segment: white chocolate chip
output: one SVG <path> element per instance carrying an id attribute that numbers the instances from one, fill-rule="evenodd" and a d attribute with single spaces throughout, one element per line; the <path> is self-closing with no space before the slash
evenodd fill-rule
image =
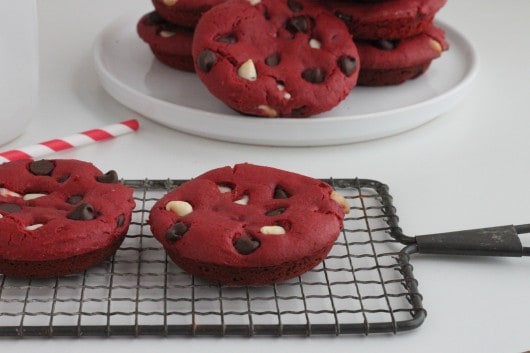
<path id="1" fill-rule="evenodd" d="M 313 38 L 309 40 L 309 46 L 314 49 L 320 49 L 321 47 L 321 42 L 318 40 Z"/>
<path id="2" fill-rule="evenodd" d="M 185 201 L 171 201 L 166 204 L 166 207 L 165 207 L 167 211 L 171 211 L 178 215 L 179 216 L 184 216 L 193 212 L 193 208 L 190 203 L 189 203 Z"/>
<path id="3" fill-rule="evenodd" d="M 218 188 L 221 193 L 227 193 L 232 191 L 233 190 L 229 187 L 224 185 L 218 185 Z"/>
<path id="4" fill-rule="evenodd" d="M 18 197 L 22 197 L 21 195 L 15 192 L 5 188 L 0 188 L 0 196 L 6 197 L 7 196 Z"/>
<path id="5" fill-rule="evenodd" d="M 159 32 L 159 36 L 164 38 L 168 38 L 174 36 L 176 33 L 172 31 L 167 30 L 163 30 Z"/>
<path id="6" fill-rule="evenodd" d="M 283 97 L 288 100 L 289 99 L 292 97 L 290 93 L 288 92 L 284 92 Z M 282 84 L 277 84 L 277 86 L 278 90 L 283 91 L 285 90 L 285 86 Z"/>
<path id="7" fill-rule="evenodd" d="M 31 231 L 32 231 L 37 229 L 43 226 L 43 224 L 32 224 L 34 225 L 26 226 L 25 229 Z"/>
<path id="8" fill-rule="evenodd" d="M 262 111 L 269 117 L 276 117 L 278 116 L 278 112 L 273 108 L 267 105 L 259 105 L 257 108 Z"/>
<path id="9" fill-rule="evenodd" d="M 350 211 L 350 207 L 348 203 L 344 197 L 339 193 L 335 191 L 334 191 L 330 194 L 330 198 L 335 201 L 341 205 L 345 214 L 348 214 Z"/>
<path id="10" fill-rule="evenodd" d="M 30 194 L 25 194 L 23 197 L 24 200 L 31 200 L 45 196 L 47 196 L 47 194 L 39 193 L 28 193 Z"/>
<path id="11" fill-rule="evenodd" d="M 239 68 L 237 72 L 238 76 L 239 76 L 244 79 L 250 81 L 255 81 L 257 78 L 257 74 L 255 66 L 252 60 L 253 59 L 248 59 L 247 61 L 242 64 Z"/>
<path id="12" fill-rule="evenodd" d="M 262 234 L 277 235 L 281 235 L 286 233 L 285 229 L 283 227 L 279 226 L 275 225 L 277 226 L 265 226 L 261 227 L 260 231 Z"/>
<path id="13" fill-rule="evenodd" d="M 260 3 L 262 1 L 260 0 L 248 0 L 249 3 L 253 6 L 254 6 Z"/>
<path id="14" fill-rule="evenodd" d="M 3 217 L 2 213 L 1 215 L 0 213 L 0 219 L 4 218 Z"/>
<path id="15" fill-rule="evenodd" d="M 179 0 L 163 0 L 163 3 L 167 6 L 171 6 L 175 5 L 178 1 Z"/>
<path id="16" fill-rule="evenodd" d="M 241 199 L 234 201 L 234 203 L 242 205 L 247 205 L 249 200 L 249 196 L 247 195 L 243 195 L 243 197 Z"/>
<path id="17" fill-rule="evenodd" d="M 436 51 L 440 53 L 443 51 L 442 45 L 437 41 L 433 39 L 431 39 L 430 42 L 431 48 L 432 48 Z"/>

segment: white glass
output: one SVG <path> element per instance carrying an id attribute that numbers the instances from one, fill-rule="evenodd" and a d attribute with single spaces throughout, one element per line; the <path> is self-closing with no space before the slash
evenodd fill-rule
<path id="1" fill-rule="evenodd" d="M 36 0 L 0 0 L 0 12 L 2 19 L 0 23 L 0 145 L 7 143 L 18 136 L 25 130 L 33 115 L 36 102 L 38 87 L 38 38 Z"/>

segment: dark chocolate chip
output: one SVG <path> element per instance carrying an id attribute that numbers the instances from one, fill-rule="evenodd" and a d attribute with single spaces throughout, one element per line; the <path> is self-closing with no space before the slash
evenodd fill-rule
<path id="1" fill-rule="evenodd" d="M 277 216 L 283 214 L 286 210 L 286 208 L 285 207 L 282 207 L 274 209 L 268 211 L 266 214 L 266 216 Z"/>
<path id="2" fill-rule="evenodd" d="M 66 175 L 61 175 L 61 176 L 57 178 L 57 182 L 62 183 L 66 182 L 70 177 L 70 174 L 64 174 Z"/>
<path id="3" fill-rule="evenodd" d="M 29 168 L 30 172 L 35 175 L 38 176 L 50 176 L 53 171 L 55 167 L 54 163 L 48 160 L 38 160 L 40 161 L 35 161 L 31 163 L 30 162 Z"/>
<path id="4" fill-rule="evenodd" d="M 186 31 L 190 33 L 194 32 L 189 28 L 180 26 L 174 23 L 168 21 L 161 16 L 156 12 L 151 12 L 147 17 L 145 23 L 150 26 L 155 26 L 159 32 L 162 31 L 171 31 L 169 32 Z"/>
<path id="5" fill-rule="evenodd" d="M 119 180 L 119 178 L 116 172 L 117 171 L 111 170 L 106 173 L 102 175 L 97 176 L 96 178 L 98 182 L 105 183 L 117 183 Z"/>
<path id="6" fill-rule="evenodd" d="M 117 221 L 117 226 L 118 228 L 123 226 L 123 225 L 125 221 L 125 216 L 122 214 L 118 216 Z"/>
<path id="7" fill-rule="evenodd" d="M 305 116 L 306 114 L 306 110 L 307 106 L 303 105 L 305 106 L 297 107 L 292 109 L 290 115 L 294 117 L 298 117 Z"/>
<path id="8" fill-rule="evenodd" d="M 280 57 L 278 53 L 270 55 L 265 59 L 265 63 L 269 66 L 276 66 L 278 65 L 280 61 Z"/>
<path id="9" fill-rule="evenodd" d="M 391 40 L 379 39 L 381 40 L 377 40 L 371 41 L 371 44 L 375 47 L 381 50 L 389 51 L 395 49 L 399 43 L 399 41 L 397 40 Z"/>
<path id="10" fill-rule="evenodd" d="M 83 196 L 81 195 L 72 195 L 74 196 L 70 196 L 66 201 L 68 204 L 72 204 L 73 205 L 79 203 L 83 198 Z"/>
<path id="11" fill-rule="evenodd" d="M 11 203 L 3 203 L 1 204 L 0 205 L 0 211 L 3 211 L 11 213 L 20 211 L 22 209 L 19 205 Z"/>
<path id="12" fill-rule="evenodd" d="M 184 28 L 179 27 L 173 24 L 168 24 L 170 23 L 162 25 L 159 26 L 160 30 L 157 33 L 157 35 L 162 36 L 161 31 L 169 32 L 173 33 L 184 30 Z"/>
<path id="13" fill-rule="evenodd" d="M 151 25 L 158 25 L 165 24 L 167 21 L 162 17 L 155 11 L 153 11 L 147 15 L 146 22 L 146 24 Z"/>
<path id="14" fill-rule="evenodd" d="M 335 16 L 337 17 L 345 22 L 352 22 L 352 17 L 341 12 L 337 11 L 336 13 L 335 11 Z"/>
<path id="15" fill-rule="evenodd" d="M 243 255 L 247 255 L 255 251 L 259 248 L 260 244 L 261 243 L 257 240 L 249 236 L 243 236 L 239 238 L 234 242 L 234 246 L 237 252 Z"/>
<path id="16" fill-rule="evenodd" d="M 198 55 L 197 60 L 197 64 L 200 70 L 204 72 L 209 72 L 217 61 L 217 59 L 216 54 L 212 51 L 208 49 L 205 49 Z"/>
<path id="17" fill-rule="evenodd" d="M 281 187 L 277 186 L 274 191 L 273 198 L 276 199 L 285 199 L 290 197 L 289 193 L 284 189 Z"/>
<path id="18" fill-rule="evenodd" d="M 94 209 L 93 206 L 87 203 L 83 203 L 78 206 L 71 212 L 67 215 L 68 220 L 69 219 L 76 220 L 91 220 L 97 217 Z"/>
<path id="19" fill-rule="evenodd" d="M 266 20 L 269 21 L 271 18 L 270 14 L 267 8 L 263 8 L 263 15 Z"/>
<path id="20" fill-rule="evenodd" d="M 307 69 L 302 72 L 302 78 L 307 81 L 311 83 L 320 83 L 324 81 L 324 75 L 325 77 L 323 70 L 319 68 L 309 68 L 311 69 Z"/>
<path id="21" fill-rule="evenodd" d="M 169 228 L 166 233 L 166 239 L 170 242 L 174 242 L 182 238 L 187 231 L 188 231 L 188 227 L 185 223 L 181 222 L 178 222 Z"/>
<path id="22" fill-rule="evenodd" d="M 231 34 L 228 35 L 224 36 L 223 36 L 216 39 L 217 42 L 219 42 L 223 43 L 232 44 L 236 43 L 236 39 L 235 35 Z"/>
<path id="23" fill-rule="evenodd" d="M 346 56 L 343 56 L 339 58 L 339 62 L 338 62 L 340 69 L 345 75 L 349 77 L 350 76 L 354 73 L 357 67 L 357 60 L 354 58 Z"/>
<path id="24" fill-rule="evenodd" d="M 288 0 L 288 2 L 287 3 L 289 8 L 294 12 L 298 12 L 302 10 L 303 10 L 303 5 L 301 4 L 297 1 L 293 0 Z"/>
<path id="25" fill-rule="evenodd" d="M 299 33 L 307 33 L 309 30 L 309 24 L 308 19 L 304 16 L 297 16 L 291 18 L 287 21 L 286 26 L 287 30 L 294 34 Z"/>

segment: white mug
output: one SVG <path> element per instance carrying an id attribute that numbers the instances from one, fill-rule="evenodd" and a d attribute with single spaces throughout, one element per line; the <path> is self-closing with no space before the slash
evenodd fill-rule
<path id="1" fill-rule="evenodd" d="M 0 0 L 0 13 L 2 17 L 0 24 L 0 145 L 7 143 L 20 135 L 26 128 L 35 112 L 35 108 L 38 90 L 38 32 L 36 0 Z"/>

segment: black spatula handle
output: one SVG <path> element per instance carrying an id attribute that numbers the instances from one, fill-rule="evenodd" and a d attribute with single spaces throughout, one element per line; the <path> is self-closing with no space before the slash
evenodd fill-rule
<path id="1" fill-rule="evenodd" d="M 497 256 L 516 257 L 526 256 L 530 256 L 530 248 L 524 247 L 522 244 L 518 234 L 530 232 L 530 225 L 510 225 L 495 227 L 467 230 L 444 233 L 416 236 L 417 253 L 441 254 L 462 255 Z"/>

